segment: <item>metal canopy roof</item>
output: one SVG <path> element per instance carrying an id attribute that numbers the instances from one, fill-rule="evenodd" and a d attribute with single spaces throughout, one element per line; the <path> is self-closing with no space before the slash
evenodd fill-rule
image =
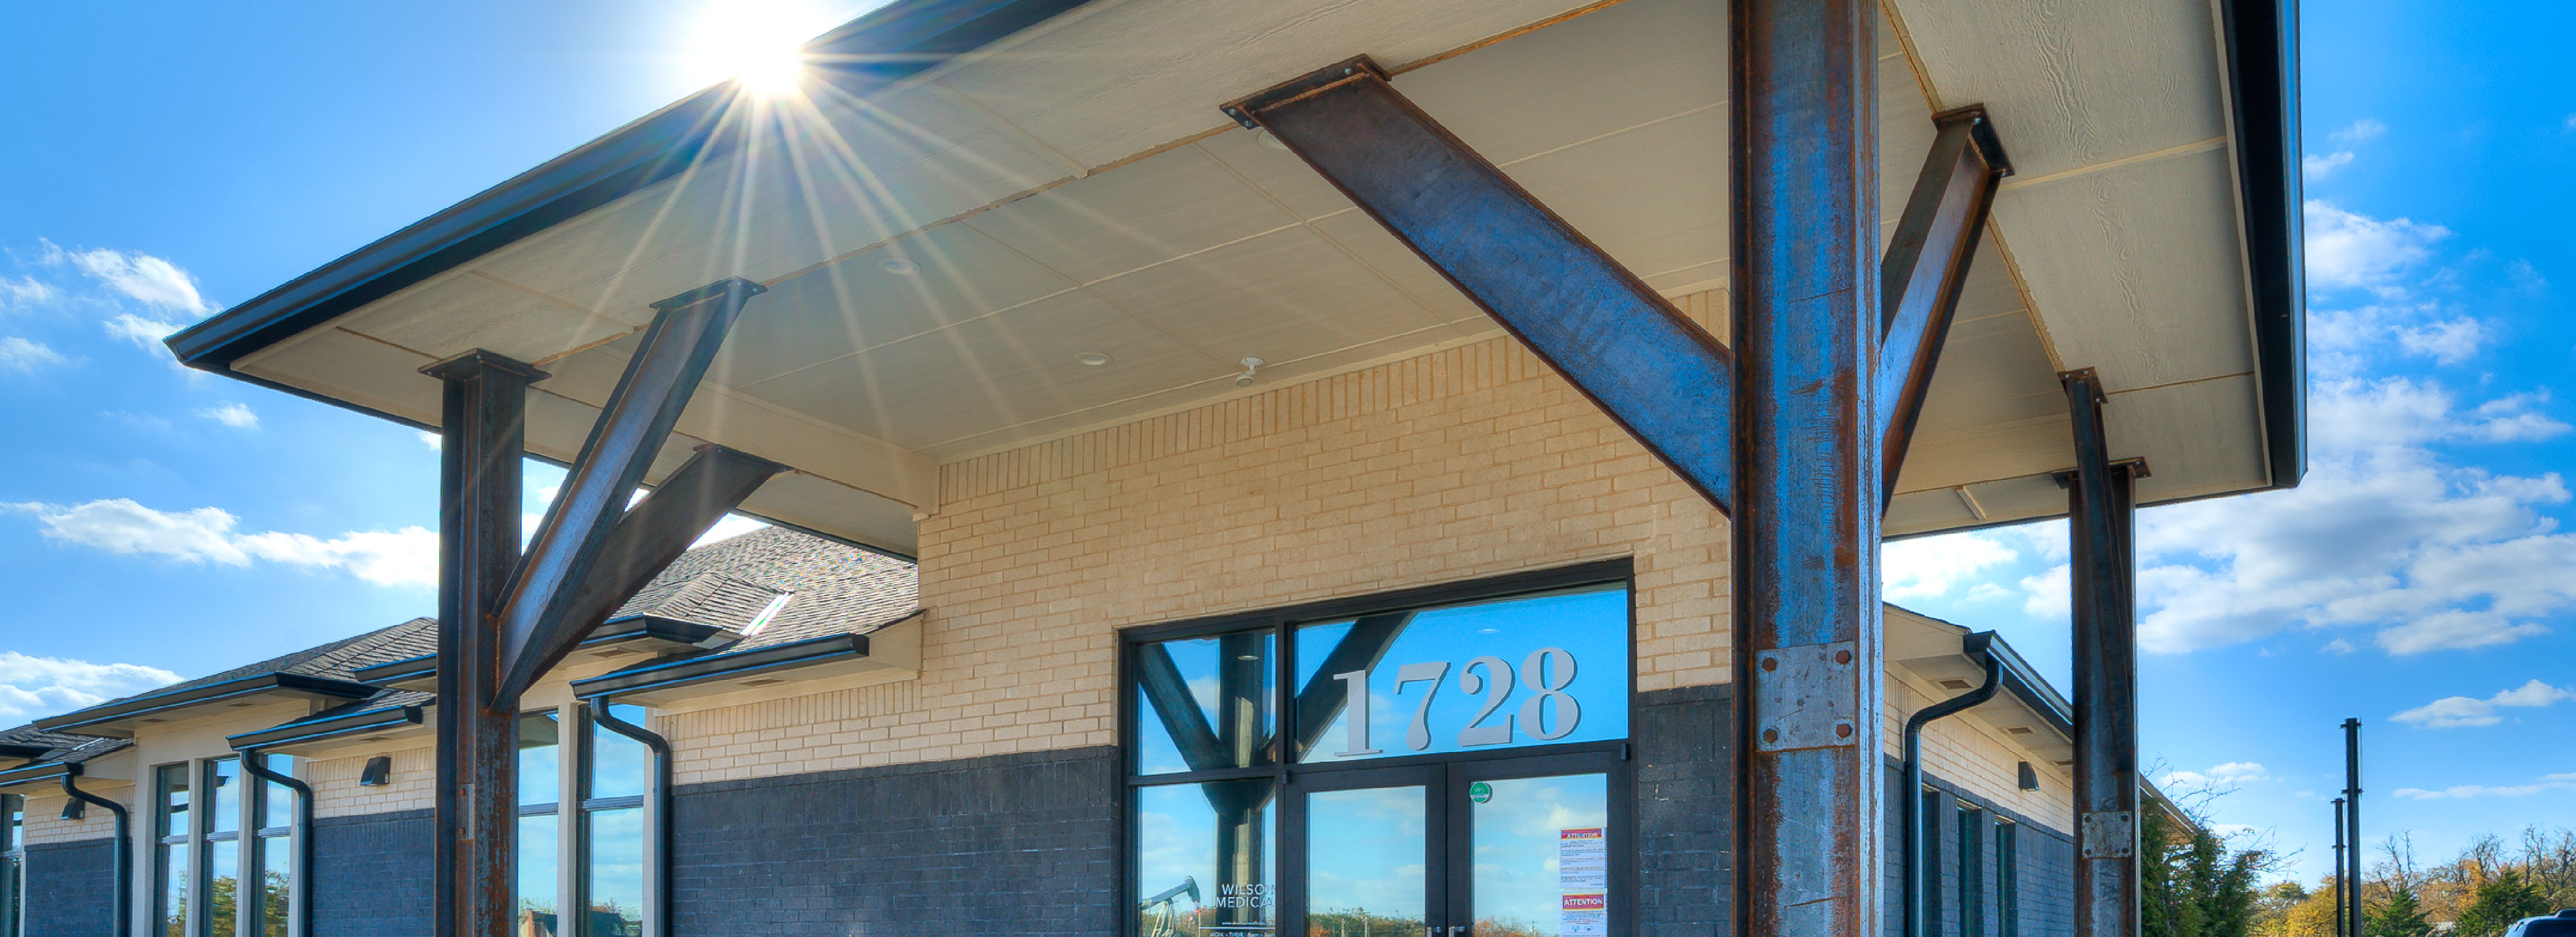
<path id="1" fill-rule="evenodd" d="M 731 275 L 764 283 L 651 477 L 710 440 L 794 466 L 745 504 L 752 514 L 910 555 L 914 512 L 936 510 L 935 465 L 1502 334 L 1495 324 L 1301 163 L 1218 113 L 1219 103 L 1359 52 L 1389 65 L 1399 88 L 1656 289 L 1678 297 L 1727 287 L 1725 7 L 1702 0 L 1130 0 L 910 1 L 817 41 L 830 81 L 809 98 L 759 105 L 715 88 L 172 338 L 188 364 L 428 426 L 438 418 L 439 386 L 418 367 L 478 347 L 539 364 L 554 374 L 531 399 L 529 447 L 559 460 L 577 450 L 658 299 Z M 2294 485 L 2301 470 L 2295 110 L 2286 13 L 2278 5 L 2176 0 L 2061 7 L 2036 0 L 1897 0 L 1881 36 L 1881 206 L 1892 228 L 1930 140 L 1935 110 L 1984 103 L 2019 170 L 2002 188 L 1886 524 L 1893 536 L 2062 514 L 2052 472 L 2072 464 L 2058 371 L 2093 366 L 2106 378 L 2114 458 L 2147 458 L 2144 502 Z M 1251 389 L 1234 384 L 1246 356 L 1265 360 Z"/>

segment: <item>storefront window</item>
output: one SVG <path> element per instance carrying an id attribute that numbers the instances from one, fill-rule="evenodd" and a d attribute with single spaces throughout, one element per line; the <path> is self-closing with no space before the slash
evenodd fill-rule
<path id="1" fill-rule="evenodd" d="M 1613 893 L 1627 865 L 1610 857 L 1627 848 L 1616 805 L 1627 781 L 1619 753 L 1628 730 L 1630 655 L 1628 593 L 1624 583 L 1531 586 L 1500 597 L 1390 604 L 1385 610 L 1296 610 L 1151 635 L 1128 646 L 1133 932 L 1137 937 L 1267 937 L 1292 927 L 1311 937 L 1453 931 L 1515 935 L 1603 934 L 1629 911 Z"/>
<path id="2" fill-rule="evenodd" d="M 24 930 L 25 851 L 26 845 L 25 816 L 25 801 L 17 795 L 0 795 L 0 937 L 22 937 Z"/>
<path id="3" fill-rule="evenodd" d="M 2018 937 L 2018 889 L 2017 848 L 2018 826 L 2010 822 L 1998 822 L 1995 828 L 1996 861 L 1997 937 Z"/>
<path id="4" fill-rule="evenodd" d="M 293 791 L 268 781 L 252 786 L 240 759 L 230 757 L 159 766 L 153 773 L 154 798 L 151 915 L 157 937 L 292 937 L 296 815 Z M 270 757 L 272 771 L 292 772 L 293 758 Z"/>
<path id="5" fill-rule="evenodd" d="M 587 937 L 641 937 L 643 930 L 645 875 L 646 796 L 651 783 L 651 752 L 645 745 L 592 721 L 588 731 L 589 756 L 586 770 L 582 835 Z M 647 717 L 643 707 L 612 703 L 611 714 L 628 724 L 641 725 Z"/>
<path id="6" fill-rule="evenodd" d="M 556 937 L 558 930 L 558 835 L 560 776 L 560 737 L 557 713 L 546 711 L 521 715 L 518 725 L 518 764 L 517 887 L 513 929 L 516 937 Z"/>
<path id="7" fill-rule="evenodd" d="M 1963 808 L 1958 811 L 1958 882 L 1959 934 L 1963 937 L 1984 937 L 1984 812 L 1974 808 Z"/>
<path id="8" fill-rule="evenodd" d="M 183 763 L 160 767 L 156 772 L 156 809 L 155 832 L 158 839 L 154 867 L 156 874 L 155 904 L 153 918 L 160 937 L 189 937 L 191 826 L 191 765 Z"/>

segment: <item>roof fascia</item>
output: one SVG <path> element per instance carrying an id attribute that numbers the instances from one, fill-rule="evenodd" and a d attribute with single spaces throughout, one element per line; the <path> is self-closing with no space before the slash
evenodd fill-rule
<path id="1" fill-rule="evenodd" d="M 708 88 L 170 337 L 166 343 L 184 366 L 231 375 L 232 362 L 451 269 L 679 174 L 738 145 L 741 134 L 720 133 L 729 110 L 741 97 L 734 81 Z M 807 55 L 844 92 L 862 93 L 942 64 L 1074 8 L 1087 0 L 897 0 L 807 45 Z"/>
<path id="2" fill-rule="evenodd" d="M 272 692 L 282 692 L 355 700 L 374 695 L 380 688 L 364 683 L 291 673 L 268 673 L 176 691 L 137 697 L 35 721 L 36 728 L 52 732 L 73 732 L 111 738 L 131 737 L 121 724 L 141 718 L 156 717 L 209 703 Z"/>
<path id="3" fill-rule="evenodd" d="M 228 736 L 226 741 L 234 750 L 271 749 L 424 724 L 424 710 L 422 706 L 410 705 L 360 711 L 333 717 L 301 720 L 262 730 Z"/>
<path id="4" fill-rule="evenodd" d="M 2258 378 L 2265 429 L 2266 455 L 2273 489 L 2297 487 L 2306 471 L 2306 399 L 2301 151 L 2298 61 L 2298 0 L 2219 0 L 2248 257 Z"/>
<path id="5" fill-rule="evenodd" d="M 66 776 L 79 776 L 80 770 L 78 763 L 60 762 L 43 762 L 0 771 L 0 789 L 50 781 Z"/>
<path id="6" fill-rule="evenodd" d="M 690 658 L 622 670 L 571 682 L 574 695 L 583 698 L 676 688 L 700 683 L 737 678 L 764 672 L 784 670 L 868 657 L 868 636 L 853 634 L 838 634 L 735 653 Z"/>

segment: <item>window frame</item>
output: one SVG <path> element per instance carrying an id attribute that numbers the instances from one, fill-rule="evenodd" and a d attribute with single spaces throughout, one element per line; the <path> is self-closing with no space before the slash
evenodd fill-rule
<path id="1" fill-rule="evenodd" d="M 287 827 L 263 827 L 270 792 L 284 787 L 250 772 L 244 764 L 249 755 L 235 754 L 187 759 L 155 765 L 149 770 L 150 825 L 137 832 L 147 846 L 140 852 L 151 886 L 135 894 L 136 906 L 127 912 L 143 917 L 143 932 L 163 935 L 169 915 L 169 857 L 174 850 L 186 856 L 183 937 L 209 937 L 213 930 L 211 858 L 218 849 L 234 849 L 235 900 L 232 931 L 235 937 L 264 937 L 265 910 L 270 898 L 265 883 L 265 862 L 270 848 L 283 848 L 290 857 L 300 854 L 302 837 L 309 835 L 297 813 L 289 811 Z M 228 762 L 236 767 L 231 783 L 241 788 L 232 799 L 233 829 L 217 832 L 208 798 L 217 766 Z M 290 860 L 286 897 L 288 937 L 303 937 L 310 927 L 293 895 L 310 886 L 311 871 Z M 168 781 L 174 774 L 188 781 L 183 833 L 169 834 L 173 814 Z"/>
<path id="2" fill-rule="evenodd" d="M 1985 937 L 1985 891 L 1987 811 L 1964 800 L 1959 800 L 1955 837 L 1959 870 L 1956 882 L 1959 930 L 1960 937 Z"/>
<path id="3" fill-rule="evenodd" d="M 1115 934 L 1137 936 L 1137 848 L 1140 842 L 1138 795 L 1145 788 L 1262 778 L 1274 780 L 1274 797 L 1284 801 L 1294 789 L 1292 777 L 1591 754 L 1627 761 L 1639 711 L 1636 589 L 1633 557 L 1621 557 L 1524 572 L 1273 608 L 1119 629 L 1112 673 L 1117 697 L 1116 782 L 1119 920 Z M 1136 653 L 1146 644 L 1262 631 L 1272 635 L 1274 733 L 1286 730 L 1295 688 L 1295 638 L 1300 625 L 1393 611 L 1428 610 L 1615 584 L 1625 595 L 1625 715 L 1628 733 L 1615 740 L 1522 745 L 1465 751 L 1302 763 L 1282 748 L 1267 763 L 1248 767 L 1141 774 L 1137 761 L 1143 713 L 1134 689 Z M 1285 888 L 1292 838 L 1304 833 L 1290 828 L 1287 810 L 1275 803 L 1269 817 L 1272 864 L 1273 928 L 1287 925 L 1289 895 L 1302 890 Z M 1614 860 L 1613 885 L 1626 884 L 1617 902 L 1631 921 L 1640 890 L 1634 866 L 1637 850 L 1625 849 Z M 1632 770 L 1611 774 L 1612 817 L 1634 838 Z"/>
<path id="4" fill-rule="evenodd" d="M 1996 937 L 2019 937 L 2019 909 L 2018 842 L 2020 827 L 2018 823 L 1998 815 L 1994 828 L 1996 892 Z"/>

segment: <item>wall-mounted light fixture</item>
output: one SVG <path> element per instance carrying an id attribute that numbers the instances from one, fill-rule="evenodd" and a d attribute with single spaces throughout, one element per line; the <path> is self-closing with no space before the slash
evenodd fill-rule
<path id="1" fill-rule="evenodd" d="M 77 799 L 68 799 L 60 815 L 60 819 L 67 821 L 79 821 L 85 817 L 86 803 Z"/>
<path id="2" fill-rule="evenodd" d="M 357 784 L 363 787 L 385 786 L 389 784 L 392 764 L 390 756 L 374 756 L 364 765 Z"/>
<path id="3" fill-rule="evenodd" d="M 2017 761 L 2018 785 L 2021 790 L 2028 791 L 2035 791 L 2040 789 L 2040 783 L 2033 766 L 2027 761 Z"/>

